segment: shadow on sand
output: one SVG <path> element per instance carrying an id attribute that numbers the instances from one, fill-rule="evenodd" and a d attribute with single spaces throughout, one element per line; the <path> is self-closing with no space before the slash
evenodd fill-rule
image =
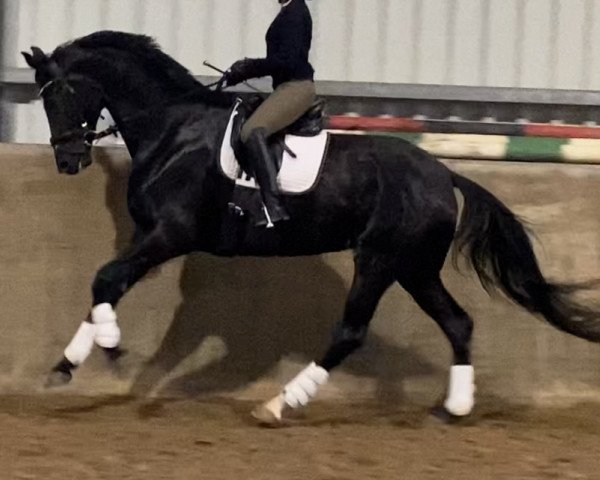
<path id="1" fill-rule="evenodd" d="M 182 300 L 173 315 L 167 332 L 155 353 L 136 374 L 128 398 L 144 398 L 148 395 L 187 398 L 208 393 L 216 394 L 241 388 L 259 379 L 273 370 L 283 356 L 293 355 L 307 362 L 321 356 L 328 344 L 333 326 L 341 316 L 347 289 L 342 277 L 318 257 L 270 259 L 248 258 L 223 259 L 204 254 L 192 254 L 185 259 L 179 282 Z M 434 374 L 434 366 L 414 351 L 393 345 L 372 333 L 365 348 L 350 358 L 341 368 L 347 372 L 376 379 L 378 400 L 401 402 L 403 397 L 402 386 L 404 378 Z M 97 151 L 95 158 L 106 174 L 106 206 L 110 210 L 116 229 L 116 250 L 120 251 L 129 241 L 134 229 L 126 207 L 126 192 L 129 164 L 123 153 Z M 219 337 L 226 348 L 226 354 L 219 360 L 202 368 L 173 377 L 172 373 L 209 337 Z"/>

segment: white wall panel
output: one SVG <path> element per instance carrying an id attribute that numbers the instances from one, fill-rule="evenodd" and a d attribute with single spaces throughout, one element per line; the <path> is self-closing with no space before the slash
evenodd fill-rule
<path id="1" fill-rule="evenodd" d="M 583 44 L 585 28 L 585 8 L 586 0 L 570 0 L 560 3 L 560 13 L 557 19 L 557 39 L 556 46 L 557 50 L 556 63 L 557 68 L 556 73 L 556 83 L 549 85 L 553 88 L 580 88 L 584 70 L 583 62 Z"/>
<path id="2" fill-rule="evenodd" d="M 534 88 L 545 88 L 552 77 L 555 66 L 553 61 L 554 55 L 551 47 L 552 43 L 553 29 L 552 0 L 527 0 L 524 13 L 526 27 L 524 31 L 524 41 L 522 47 L 522 73 L 521 80 L 522 84 Z"/>
<path id="3" fill-rule="evenodd" d="M 523 0 L 490 0 L 490 16 L 489 29 L 486 33 L 488 38 L 488 65 L 483 81 L 484 85 L 492 85 L 500 87 L 509 87 L 517 85 L 518 75 L 517 54 L 516 47 L 518 26 L 518 3 Z"/>
<path id="4" fill-rule="evenodd" d="M 385 52 L 379 48 L 381 44 L 381 32 L 385 32 L 387 23 L 381 21 L 381 12 L 385 12 L 386 2 L 378 0 L 359 0 L 349 2 L 351 7 L 348 11 L 348 16 L 351 21 L 346 27 L 349 31 L 347 47 L 348 51 L 347 60 L 348 66 L 347 71 L 349 76 L 356 81 L 371 81 L 375 76 L 379 76 L 380 67 L 385 60 L 382 56 Z"/>
<path id="5" fill-rule="evenodd" d="M 456 0 L 454 9 L 455 23 L 454 33 L 451 39 L 452 43 L 452 58 L 450 62 L 450 76 L 448 83 L 464 85 L 479 85 L 482 80 L 481 63 L 483 44 L 482 19 L 484 15 L 484 3 L 480 0 Z"/>
<path id="6" fill-rule="evenodd" d="M 315 0 L 308 3 L 314 18 L 314 41 L 312 60 L 319 80 L 459 85 L 497 87 L 600 90 L 600 0 Z M 254 57 L 264 55 L 264 32 L 279 8 L 275 0 L 2 0 L 5 12 L 3 65 L 11 67 L 26 67 L 18 51 L 36 44 L 48 51 L 65 41 L 105 28 L 149 34 L 157 39 L 164 49 L 196 74 L 213 74 L 201 62 L 206 59 L 224 68 L 243 56 Z M 39 121 L 36 108 L 16 107 L 19 128 L 36 125 Z"/>
<path id="7" fill-rule="evenodd" d="M 383 46 L 384 56 L 382 81 L 393 83 L 416 83 L 413 66 L 419 51 L 414 47 L 413 40 L 418 27 L 413 21 L 419 0 L 388 0 L 386 6 L 387 32 Z"/>
<path id="8" fill-rule="evenodd" d="M 64 16 L 68 19 L 70 36 L 73 38 L 85 35 L 91 32 L 103 29 L 106 25 L 106 16 L 108 12 L 109 3 L 105 2 L 99 2 L 95 0 L 62 0 L 65 5 L 66 10 Z"/>
<path id="9" fill-rule="evenodd" d="M 336 4 L 330 1 L 319 2 L 312 7 L 315 14 L 313 19 L 314 29 L 313 38 L 312 61 L 319 71 L 318 75 L 324 79 L 332 79 L 342 76 L 350 78 L 352 68 L 351 63 L 358 60 L 352 57 L 350 41 L 354 20 L 351 16 L 354 0 L 347 0 Z M 347 21 L 332 21 L 331 18 L 345 18 Z"/>
<path id="10" fill-rule="evenodd" d="M 600 89 L 600 0 L 315 0 L 309 4 L 314 16 L 315 35 L 312 59 L 319 79 L 327 80 L 518 87 Z M 8 22 L 4 29 L 12 49 L 6 53 L 4 64 L 25 67 L 17 51 L 34 43 L 48 50 L 67 40 L 104 28 L 123 30 L 154 35 L 165 50 L 197 74 L 210 73 L 201 63 L 205 58 L 224 66 L 243 56 L 259 56 L 264 54 L 264 34 L 278 7 L 274 0 L 18 0 L 4 0 L 8 8 L 16 11 L 17 22 Z"/>
<path id="11" fill-rule="evenodd" d="M 600 91 L 600 0 L 592 0 L 592 5 L 589 9 L 590 23 L 591 24 L 589 36 L 584 47 L 587 51 L 585 65 L 589 69 L 588 73 L 584 78 L 584 83 L 581 87 L 587 90 L 595 89 Z"/>
<path id="12" fill-rule="evenodd" d="M 413 47 L 417 49 L 419 60 L 416 75 L 417 83 L 430 84 L 443 84 L 446 79 L 446 66 L 448 58 L 449 44 L 448 31 L 450 23 L 449 8 L 452 4 L 451 0 L 440 1 L 436 0 L 421 0 L 419 7 L 421 11 L 416 22 L 419 29 L 418 40 Z"/>
<path id="13" fill-rule="evenodd" d="M 115 30 L 124 30 L 139 31 L 139 27 L 135 25 L 137 21 L 137 12 L 140 4 L 143 8 L 143 2 L 139 1 L 125 0 L 104 0 L 100 3 L 95 0 L 86 0 L 84 2 L 99 3 L 103 12 L 103 23 L 102 28 L 109 28 Z M 78 4 L 80 0 L 75 0 Z M 139 21 L 141 24 L 141 16 Z M 93 29 L 88 30 L 93 32 Z M 182 29 L 176 29 L 179 31 Z"/>

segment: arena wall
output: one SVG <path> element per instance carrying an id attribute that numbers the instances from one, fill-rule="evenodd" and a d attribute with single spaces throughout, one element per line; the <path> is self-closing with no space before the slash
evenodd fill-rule
<path id="1" fill-rule="evenodd" d="M 78 370 L 67 392 L 86 395 L 127 394 L 194 397 L 205 394 L 232 395 L 238 398 L 265 398 L 326 347 L 333 324 L 339 319 L 352 274 L 352 256 L 348 252 L 292 259 L 218 258 L 198 253 L 166 264 L 131 291 L 118 308 L 124 346 L 130 351 L 118 372 L 109 370 L 100 351 Z M 90 285 L 95 271 L 125 245 L 132 231 L 124 200 L 129 164 L 124 148 L 95 148 L 95 164 L 75 178 L 57 175 L 50 147 L 0 145 L 0 244 L 2 327 L 0 331 L 0 393 L 48 393 L 42 389 L 47 371 L 57 359 L 90 307 Z M 555 331 L 499 296 L 490 298 L 467 268 L 458 274 L 449 264 L 443 274 L 450 291 L 475 319 L 474 359 L 480 396 L 508 402 L 579 402 L 600 398 L 600 347 Z M 544 271 L 559 281 L 596 278 L 600 265 L 600 225 L 597 195 L 600 179 L 599 166 L 490 162 L 447 160 L 449 167 L 483 184 L 529 222 L 538 239 L 537 248 Z M 393 287 L 385 296 L 375 317 L 367 346 L 336 372 L 321 398 L 373 398 L 387 402 L 434 403 L 444 392 L 451 357 L 449 346 L 434 322 L 425 316 L 399 287 Z"/>

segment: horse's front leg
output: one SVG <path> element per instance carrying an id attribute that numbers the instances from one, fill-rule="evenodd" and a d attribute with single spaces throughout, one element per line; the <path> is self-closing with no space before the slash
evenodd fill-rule
<path id="1" fill-rule="evenodd" d="M 123 295 L 151 269 L 182 253 L 180 248 L 169 243 L 167 236 L 163 234 L 161 228 L 138 239 L 132 249 L 121 257 L 108 263 L 98 271 L 92 286 L 93 302 L 90 314 L 82 323 L 74 336 L 64 351 L 63 357 L 51 371 L 47 384 L 49 386 L 56 386 L 68 383 L 71 379 L 73 370 L 82 364 L 89 356 L 95 344 L 102 348 L 110 360 L 117 360 L 123 353 L 120 347 L 121 333 L 117 321 L 117 316 L 114 309 Z"/>

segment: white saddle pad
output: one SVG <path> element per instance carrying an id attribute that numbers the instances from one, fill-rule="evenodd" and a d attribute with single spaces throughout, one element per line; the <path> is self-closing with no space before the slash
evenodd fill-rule
<path id="1" fill-rule="evenodd" d="M 323 131 L 315 137 L 303 137 L 291 135 L 286 135 L 285 142 L 288 147 L 297 157 L 293 158 L 289 153 L 284 152 L 281 168 L 278 175 L 278 185 L 282 193 L 295 194 L 303 193 L 311 189 L 316 183 L 321 167 L 328 142 L 329 134 Z M 223 174 L 241 186 L 257 189 L 259 188 L 254 178 L 243 172 L 235 156 L 231 143 L 231 138 L 234 118 L 238 113 L 236 107 L 233 111 L 225 133 L 221 148 L 220 165 Z"/>

